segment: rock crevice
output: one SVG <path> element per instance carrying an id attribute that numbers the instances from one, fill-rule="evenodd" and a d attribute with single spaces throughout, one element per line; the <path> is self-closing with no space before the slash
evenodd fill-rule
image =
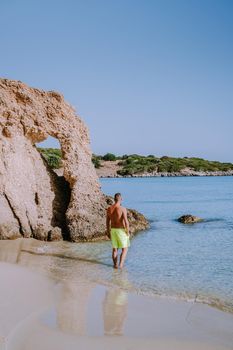
<path id="1" fill-rule="evenodd" d="M 6 193 L 4 192 L 3 194 L 5 198 L 12 213 L 14 218 L 15 218 L 18 223 L 19 228 L 19 232 L 23 237 L 24 235 L 24 233 L 22 225 L 19 217 L 16 213 L 15 209 L 14 209 L 13 205 L 12 205 L 10 200 Z"/>

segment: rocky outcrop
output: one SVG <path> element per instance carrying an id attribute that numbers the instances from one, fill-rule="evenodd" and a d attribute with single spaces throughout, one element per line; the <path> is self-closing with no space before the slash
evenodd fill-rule
<path id="1" fill-rule="evenodd" d="M 178 218 L 178 221 L 185 224 L 195 223 L 203 221 L 203 219 L 199 218 L 199 217 L 188 214 L 186 215 L 184 215 Z"/>
<path id="2" fill-rule="evenodd" d="M 105 236 L 105 221 L 106 199 L 101 190 L 95 170 L 91 160 L 92 155 L 90 150 L 88 129 L 69 104 L 65 102 L 62 95 L 53 91 L 45 91 L 28 87 L 23 82 L 1 79 L 0 84 L 0 216 L 0 238 L 32 237 L 44 240 L 50 240 L 64 238 L 73 241 L 88 240 Z M 57 138 L 61 145 L 64 176 L 60 177 L 50 169 L 36 148 L 35 144 L 44 140 L 49 136 Z"/>

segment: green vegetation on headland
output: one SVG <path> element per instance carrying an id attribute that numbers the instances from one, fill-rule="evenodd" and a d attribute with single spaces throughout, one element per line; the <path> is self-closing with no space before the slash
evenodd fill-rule
<path id="1" fill-rule="evenodd" d="M 55 148 L 41 148 L 37 147 L 38 150 L 45 160 L 47 161 L 51 168 L 56 169 L 62 167 L 62 163 L 61 158 L 62 158 L 61 149 Z"/>
<path id="2" fill-rule="evenodd" d="M 147 156 L 131 155 L 128 156 L 124 156 L 125 158 L 118 164 L 122 166 L 122 169 L 118 171 L 118 175 L 131 175 L 139 173 L 165 172 L 170 173 L 179 172 L 184 169 L 188 168 L 194 171 L 200 171 L 204 172 L 211 171 L 211 172 L 218 171 L 224 171 L 233 170 L 233 163 L 223 163 L 216 161 L 211 161 L 205 160 L 201 158 L 190 158 L 186 157 L 182 158 L 177 158 L 165 156 L 159 158 L 152 155 Z"/>
<path id="3" fill-rule="evenodd" d="M 98 169 L 101 165 L 101 160 L 114 160 L 118 161 L 118 165 L 122 167 L 117 173 L 122 176 L 138 174 L 147 173 L 151 173 L 156 172 L 161 173 L 165 172 L 170 173 L 175 173 L 179 172 L 184 169 L 188 168 L 194 171 L 198 171 L 205 172 L 226 171 L 233 170 L 233 163 L 224 163 L 216 161 L 209 161 L 201 158 L 191 157 L 177 158 L 165 156 L 161 157 L 157 157 L 153 155 L 144 156 L 135 154 L 130 155 L 116 156 L 110 153 L 105 154 L 107 155 L 101 156 L 93 155 L 93 161 Z"/>
<path id="4" fill-rule="evenodd" d="M 191 157 L 177 158 L 165 156 L 161 157 L 157 157 L 153 155 L 144 156 L 135 154 L 129 155 L 117 156 L 111 153 L 108 153 L 103 156 L 93 154 L 92 161 L 96 168 L 100 168 L 103 161 L 116 161 L 121 168 L 116 172 L 122 176 L 128 176 L 145 173 L 178 173 L 184 169 L 191 169 L 192 171 L 207 172 L 213 172 L 220 171 L 224 172 L 233 170 L 233 163 L 224 163 L 216 161 L 209 161 L 201 158 Z M 62 166 L 61 157 L 61 149 L 45 148 L 38 148 L 39 151 L 47 161 L 52 168 L 58 168 Z"/>

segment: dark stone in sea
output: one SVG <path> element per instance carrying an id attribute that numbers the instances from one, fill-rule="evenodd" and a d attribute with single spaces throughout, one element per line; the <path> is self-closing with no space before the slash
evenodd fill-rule
<path id="1" fill-rule="evenodd" d="M 203 219 L 196 216 L 195 216 L 188 214 L 186 215 L 184 215 L 178 218 L 178 221 L 182 223 L 187 224 L 199 222 L 203 221 Z"/>

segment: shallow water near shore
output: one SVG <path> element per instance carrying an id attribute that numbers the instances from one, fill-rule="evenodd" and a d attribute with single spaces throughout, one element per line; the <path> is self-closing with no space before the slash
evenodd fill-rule
<path id="1" fill-rule="evenodd" d="M 129 208 L 135 208 L 144 214 L 150 221 L 150 229 L 137 235 L 132 239 L 124 271 L 113 271 L 111 259 L 111 242 L 80 243 L 56 242 L 49 243 L 32 240 L 0 241 L 0 260 L 19 264 L 44 272 L 51 277 L 58 280 L 87 281 L 107 285 L 114 285 L 126 290 L 142 294 L 167 296 L 175 298 L 206 303 L 233 313 L 233 177 L 185 178 L 131 178 L 101 179 L 102 189 L 104 193 L 112 195 L 116 192 L 121 192 L 123 197 L 123 205 Z M 204 218 L 203 222 L 190 225 L 179 224 L 176 220 L 179 216 L 189 213 Z"/>
<path id="2" fill-rule="evenodd" d="M 184 177 L 180 178 L 150 178 L 128 179 L 102 179 L 102 188 L 105 193 L 110 194 L 117 192 L 122 192 L 125 206 L 135 208 L 140 211 L 150 220 L 151 226 L 149 230 L 136 236 L 132 241 L 132 246 L 129 253 L 127 267 L 130 277 L 136 287 L 146 292 L 198 300 L 214 305 L 232 312 L 233 308 L 233 177 Z M 188 225 L 181 224 L 175 220 L 183 214 L 192 214 L 203 218 L 204 222 Z"/>

